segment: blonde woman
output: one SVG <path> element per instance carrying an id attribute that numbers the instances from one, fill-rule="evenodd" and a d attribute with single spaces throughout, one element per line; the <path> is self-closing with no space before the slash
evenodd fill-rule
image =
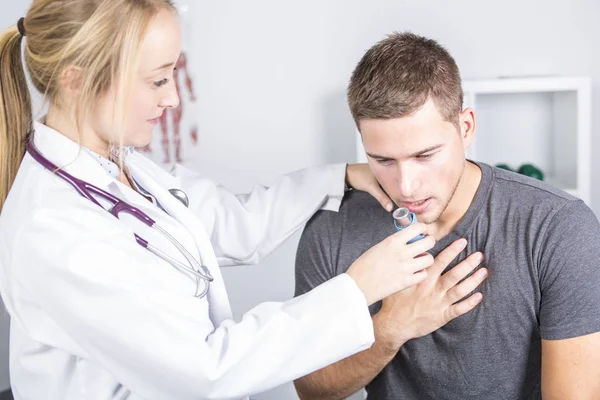
<path id="1" fill-rule="evenodd" d="M 255 263 L 277 246 L 319 209 L 338 209 L 344 189 L 344 176 L 350 186 L 370 192 L 385 204 L 386 198 L 364 165 L 336 165 L 302 171 L 284 177 L 271 188 L 257 187 L 250 195 L 236 196 L 180 167 L 170 175 L 130 148 L 146 145 L 162 112 L 179 104 L 172 78 L 175 63 L 179 56 L 181 35 L 175 9 L 170 0 L 34 0 L 26 16 L 0 37 L 0 208 L 0 291 L 11 318 L 10 366 L 13 391 L 16 399 L 239 399 L 294 379 L 371 346 L 374 339 L 368 305 L 423 280 L 433 257 L 424 254 L 435 242 L 429 238 L 407 245 L 408 240 L 427 231 L 420 223 L 394 235 L 365 253 L 348 271 L 299 298 L 282 303 L 262 304 L 247 313 L 241 321 L 234 323 L 219 266 Z M 34 123 L 21 53 L 34 85 L 44 95 L 49 107 L 44 120 Z"/>

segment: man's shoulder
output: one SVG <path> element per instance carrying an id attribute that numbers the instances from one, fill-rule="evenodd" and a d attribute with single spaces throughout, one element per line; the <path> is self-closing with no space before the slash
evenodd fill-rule
<path id="1" fill-rule="evenodd" d="M 519 198 L 522 202 L 529 203 L 538 203 L 541 199 L 546 203 L 551 203 L 563 205 L 573 201 L 578 201 L 576 197 L 558 188 L 549 182 L 543 181 L 514 172 L 482 164 L 482 166 L 491 169 L 492 173 L 491 175 L 493 188 L 497 193 L 508 198 Z"/>
<path id="2" fill-rule="evenodd" d="M 345 193 L 342 204 L 339 211 L 340 214 L 360 214 L 364 215 L 365 213 L 369 214 L 380 215 L 386 212 L 379 203 L 373 196 L 366 192 L 355 190 L 350 190 Z"/>
<path id="3" fill-rule="evenodd" d="M 308 222 L 307 227 L 332 228 L 344 229 L 367 224 L 376 224 L 376 221 L 382 221 L 389 213 L 383 209 L 381 205 L 368 193 L 356 190 L 351 190 L 346 192 L 340 207 L 339 211 L 319 210 Z"/>
<path id="4" fill-rule="evenodd" d="M 490 190 L 487 200 L 487 208 L 501 211 L 496 215 L 504 215 L 506 211 L 521 217 L 530 216 L 537 216 L 542 220 L 549 216 L 569 210 L 577 213 L 582 212 L 587 214 L 587 207 L 582 200 L 558 188 L 550 183 L 484 164 L 479 164 L 483 168 L 489 168 L 488 175 Z"/>

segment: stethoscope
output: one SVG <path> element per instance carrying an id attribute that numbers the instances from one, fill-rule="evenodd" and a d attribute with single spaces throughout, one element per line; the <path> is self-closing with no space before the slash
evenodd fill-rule
<path id="1" fill-rule="evenodd" d="M 141 210 L 125 202 L 113 195 L 89 183 L 75 177 L 58 167 L 42 155 L 33 145 L 33 134 L 26 140 L 26 149 L 35 161 L 74 187 L 79 194 L 110 213 L 118 219 L 120 212 L 128 213 L 146 225 L 156 230 L 174 245 L 186 259 L 190 265 L 186 265 L 168 255 L 150 244 L 138 235 L 133 233 L 137 243 L 169 263 L 175 268 L 184 270 L 194 275 L 196 279 L 196 291 L 195 296 L 200 298 L 206 295 L 213 278 L 209 270 L 192 256 L 183 245 Z M 189 203 L 186 193 L 179 189 L 169 189 L 170 193 L 187 207 Z M 94 195 L 100 197 L 112 206 L 108 209 L 100 204 Z M 200 290 L 200 282 L 204 282 L 202 290 Z"/>

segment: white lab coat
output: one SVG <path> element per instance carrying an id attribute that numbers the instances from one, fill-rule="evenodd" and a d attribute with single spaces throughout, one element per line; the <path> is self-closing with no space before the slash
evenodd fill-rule
<path id="1" fill-rule="evenodd" d="M 73 188 L 26 155 L 0 217 L 0 290 L 11 319 L 10 370 L 15 399 L 78 399 L 239 399 L 289 381 L 371 346 L 374 339 L 372 324 L 364 296 L 350 277 L 343 274 L 305 295 L 283 303 L 265 303 L 249 311 L 240 322 L 234 322 L 219 266 L 254 263 L 270 252 L 320 208 L 337 209 L 343 194 L 343 165 L 307 170 L 285 176 L 270 188 L 257 187 L 250 195 L 237 196 L 179 166 L 173 176 L 135 152 L 126 161 L 136 182 L 155 196 L 167 213 L 109 175 L 90 154 L 56 131 L 36 122 L 34 144 L 44 156 L 73 175 L 91 183 L 142 209 L 178 240 L 209 269 L 215 279 L 206 298 L 194 298 L 195 281 L 134 242 L 133 231 L 180 261 L 185 261 L 164 238 L 125 215 L 119 220 L 75 192 Z M 169 188 L 182 188 L 191 200 L 189 209 L 168 193 Z"/>

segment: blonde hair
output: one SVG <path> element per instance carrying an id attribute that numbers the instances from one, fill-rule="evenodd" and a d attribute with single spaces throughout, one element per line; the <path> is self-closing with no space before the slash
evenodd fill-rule
<path id="1" fill-rule="evenodd" d="M 75 112 L 78 127 L 98 98 L 112 88 L 117 88 L 114 106 L 115 120 L 121 122 L 116 131 L 121 132 L 124 119 L 124 105 L 129 95 L 130 77 L 137 69 L 141 44 L 150 21 L 160 10 L 176 11 L 172 0 L 34 0 L 23 21 L 25 34 L 24 59 L 33 85 L 44 97 L 44 101 L 59 106 L 60 80 L 65 68 L 73 66 L 80 72 L 77 82 L 79 88 Z M 23 38 L 15 24 L 0 35 L 0 212 L 25 154 L 25 140 L 33 128 L 31 99 L 21 58 L 21 45 Z"/>

